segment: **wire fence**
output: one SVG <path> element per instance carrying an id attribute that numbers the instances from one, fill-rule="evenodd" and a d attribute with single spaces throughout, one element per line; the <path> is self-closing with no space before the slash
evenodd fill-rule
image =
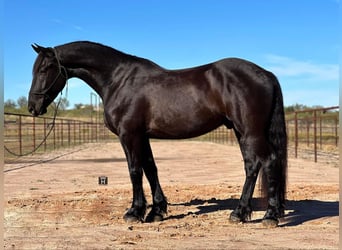
<path id="1" fill-rule="evenodd" d="M 29 115 L 22 115 L 11 113 L 5 113 L 4 126 L 5 162 L 11 162 L 23 155 L 29 155 L 33 153 L 44 153 L 53 150 L 93 142 L 105 142 L 119 139 L 107 129 L 102 122 L 92 122 L 72 119 L 56 118 L 54 127 L 52 127 L 53 118 L 47 117 L 33 117 Z M 338 162 L 339 124 L 339 107 L 330 107 L 328 108 L 304 110 L 295 112 L 286 116 L 286 122 L 288 138 L 289 154 L 293 154 L 296 157 L 303 157 L 308 158 L 316 162 L 323 156 L 334 157 Z M 223 144 L 236 145 L 237 141 L 233 130 L 229 130 L 222 126 L 217 129 L 205 135 L 193 139 L 195 140 L 206 141 Z"/>

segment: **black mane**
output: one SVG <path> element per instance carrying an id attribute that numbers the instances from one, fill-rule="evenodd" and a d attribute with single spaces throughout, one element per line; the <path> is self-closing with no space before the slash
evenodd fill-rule
<path id="1" fill-rule="evenodd" d="M 84 51 L 84 53 L 104 54 L 102 55 L 108 57 L 111 55 L 122 60 L 125 60 L 133 62 L 136 61 L 147 64 L 149 64 L 156 67 L 162 68 L 162 67 L 155 63 L 147 59 L 133 55 L 125 53 L 119 50 L 113 48 L 109 46 L 103 45 L 104 44 L 88 41 L 74 41 L 76 42 L 72 42 L 61 45 L 56 47 L 57 49 L 63 47 L 70 47 L 76 49 L 74 50 L 79 50 Z"/>

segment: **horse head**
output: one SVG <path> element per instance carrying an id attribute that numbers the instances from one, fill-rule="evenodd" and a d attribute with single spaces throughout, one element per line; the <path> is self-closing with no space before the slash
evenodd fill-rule
<path id="1" fill-rule="evenodd" d="M 47 112 L 47 108 L 53 101 L 57 97 L 58 93 L 62 91 L 66 83 L 67 77 L 67 72 L 65 67 L 61 64 L 55 49 L 50 47 L 46 48 L 35 44 L 31 46 L 38 54 L 33 67 L 33 78 L 31 87 L 29 92 L 28 105 L 28 109 L 30 113 L 34 116 L 42 115 Z"/>

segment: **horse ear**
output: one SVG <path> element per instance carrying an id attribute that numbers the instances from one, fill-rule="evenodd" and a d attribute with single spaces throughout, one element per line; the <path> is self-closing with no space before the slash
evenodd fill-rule
<path id="1" fill-rule="evenodd" d="M 39 52 L 40 52 L 42 47 L 38 45 L 35 43 L 31 45 L 35 52 L 39 54 Z"/>
<path id="2" fill-rule="evenodd" d="M 41 52 L 46 56 L 53 56 L 54 54 L 53 49 L 48 47 L 48 48 L 43 47 L 35 43 L 36 44 L 33 44 L 31 45 L 35 52 L 37 52 L 39 54 Z"/>

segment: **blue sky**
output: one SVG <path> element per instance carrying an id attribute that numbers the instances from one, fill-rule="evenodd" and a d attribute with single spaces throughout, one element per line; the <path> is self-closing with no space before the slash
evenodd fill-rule
<path id="1" fill-rule="evenodd" d="M 228 57 L 240 57 L 251 61 L 276 74 L 282 86 L 285 105 L 297 104 L 330 106 L 339 105 L 339 61 L 338 56 L 339 0 L 240 0 L 181 0 L 161 1 L 154 0 L 134 1 L 102 0 L 92 1 L 78 0 L 42 1 L 4 0 L 4 100 L 12 99 L 16 100 L 21 96 L 27 96 L 32 81 L 32 67 L 37 54 L 29 47 L 33 42 L 45 46 L 54 46 L 77 40 L 88 40 L 102 43 L 127 53 L 149 59 L 166 68 L 173 69 L 191 67 L 211 62 Z M 72 108 L 75 103 L 89 104 L 91 89 L 79 79 L 69 79 L 68 99 Z"/>

